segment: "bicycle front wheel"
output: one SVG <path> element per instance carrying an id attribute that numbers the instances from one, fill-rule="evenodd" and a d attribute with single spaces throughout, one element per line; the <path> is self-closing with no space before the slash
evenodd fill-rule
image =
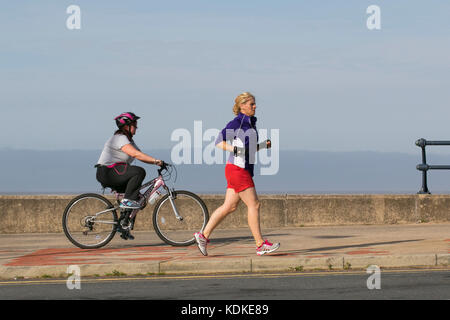
<path id="1" fill-rule="evenodd" d="M 160 199 L 154 208 L 153 217 L 153 226 L 158 236 L 165 242 L 173 246 L 188 246 L 195 243 L 194 232 L 202 232 L 208 221 L 209 217 L 208 209 L 202 199 L 195 194 L 189 191 L 179 190 L 172 193 L 175 197 L 171 198 L 168 193 Z M 179 215 L 177 218 L 176 211 Z"/>
<path id="2" fill-rule="evenodd" d="M 83 249 L 90 249 L 99 248 L 107 244 L 114 237 L 118 221 L 116 209 L 108 199 L 100 195 L 92 193 L 88 193 L 76 197 L 68 204 L 64 212 L 62 222 L 64 232 L 68 239 L 75 245 Z"/>

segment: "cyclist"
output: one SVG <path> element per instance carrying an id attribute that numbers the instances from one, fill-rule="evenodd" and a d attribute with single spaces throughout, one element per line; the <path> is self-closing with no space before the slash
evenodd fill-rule
<path id="1" fill-rule="evenodd" d="M 248 209 L 248 223 L 256 244 L 256 251 L 257 255 L 261 255 L 272 252 L 278 249 L 280 245 L 279 243 L 272 244 L 267 240 L 263 239 L 261 233 L 259 213 L 260 204 L 257 196 L 253 179 L 254 159 L 255 152 L 262 148 L 271 148 L 270 139 L 257 145 L 258 137 L 258 133 L 256 129 L 256 124 L 257 118 L 254 116 L 256 109 L 255 97 L 249 92 L 244 92 L 235 99 L 235 104 L 233 108 L 233 112 L 236 116 L 233 120 L 229 122 L 219 135 L 216 141 L 216 146 L 231 153 L 225 168 L 225 175 L 227 182 L 227 186 L 224 204 L 213 212 L 202 234 L 198 232 L 194 235 L 201 253 L 206 256 L 207 252 L 206 247 L 212 232 L 223 219 L 229 214 L 235 210 L 240 200 L 244 202 Z M 230 140 L 233 144 L 229 144 Z"/>
<path id="2" fill-rule="evenodd" d="M 141 118 L 130 112 L 126 112 L 115 117 L 115 121 L 118 128 L 112 137 L 106 141 L 102 152 L 96 166 L 97 170 L 96 177 L 104 188 L 108 187 L 125 194 L 120 203 L 120 208 L 125 209 L 139 209 L 141 205 L 139 203 L 139 190 L 147 172 L 141 167 L 130 164 L 136 159 L 149 164 L 162 165 L 163 161 L 154 158 L 140 151 L 133 139 L 137 129 L 137 120 Z"/>

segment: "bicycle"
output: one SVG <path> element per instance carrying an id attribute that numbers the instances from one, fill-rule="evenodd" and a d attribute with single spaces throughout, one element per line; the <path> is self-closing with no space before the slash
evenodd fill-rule
<path id="1" fill-rule="evenodd" d="M 167 177 L 171 178 L 174 166 L 164 162 L 158 170 L 158 176 L 142 185 L 139 191 L 140 197 L 139 201 L 141 208 L 132 210 L 119 208 L 119 204 L 124 194 L 115 190 L 111 189 L 118 203 L 114 206 L 105 196 L 95 193 L 86 193 L 73 198 L 65 208 L 62 219 L 63 230 L 67 238 L 76 246 L 83 249 L 94 249 L 102 247 L 109 243 L 118 231 L 122 233 L 121 237 L 127 239 L 127 235 L 133 229 L 138 211 L 144 209 L 149 201 L 159 195 L 160 199 L 156 203 L 153 212 L 153 224 L 156 234 L 166 243 L 173 246 L 188 246 L 195 243 L 194 233 L 203 231 L 209 219 L 208 209 L 202 199 L 191 191 L 170 189 L 166 184 Z M 167 193 L 162 195 L 159 191 L 162 187 Z M 121 213 L 119 218 L 117 212 Z"/>

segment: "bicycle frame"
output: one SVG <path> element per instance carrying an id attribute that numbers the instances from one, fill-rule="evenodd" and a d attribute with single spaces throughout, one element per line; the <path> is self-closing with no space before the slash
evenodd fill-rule
<path id="1" fill-rule="evenodd" d="M 141 202 L 141 206 L 148 201 L 153 194 L 159 189 L 163 187 L 170 195 L 171 193 L 170 189 L 166 186 L 165 182 L 161 174 L 159 176 L 144 184 L 140 187 L 140 191 L 146 188 L 149 188 L 143 193 L 140 192 L 141 199 L 138 201 Z M 142 209 L 134 209 L 130 215 L 130 219 L 132 219 L 136 216 L 137 212 Z"/>
<path id="2" fill-rule="evenodd" d="M 147 201 L 156 191 L 162 187 L 163 188 L 164 188 L 169 195 L 168 197 L 172 206 L 175 215 L 177 219 L 181 221 L 183 219 L 179 214 L 175 205 L 174 201 L 173 201 L 176 197 L 173 192 L 165 183 L 164 179 L 163 179 L 162 175 L 159 175 L 158 177 L 143 185 L 140 189 L 141 190 L 146 188 L 150 186 L 150 187 L 147 191 L 140 195 Z M 138 210 L 133 210 L 133 211 L 130 216 L 131 219 L 135 217 L 137 213 L 137 212 L 142 209 L 136 209 Z"/>
<path id="3" fill-rule="evenodd" d="M 141 193 L 142 197 L 140 201 L 147 201 L 157 190 L 161 188 L 161 187 L 165 189 L 168 194 L 168 197 L 177 220 L 182 221 L 183 219 L 178 212 L 178 211 L 173 200 L 177 198 L 173 191 L 167 186 L 161 173 L 160 168 L 159 173 L 160 173 L 158 177 L 146 183 L 141 186 L 140 190 L 150 187 L 143 194 Z M 136 216 L 137 212 L 142 209 L 134 209 L 130 215 L 130 219 L 132 219 Z"/>
<path id="4" fill-rule="evenodd" d="M 175 197 L 173 192 L 166 184 L 160 170 L 159 171 L 159 176 L 143 184 L 139 189 L 140 193 L 140 197 L 139 201 L 141 204 L 141 209 L 133 209 L 129 217 L 130 219 L 134 219 L 137 214 L 137 212 L 145 207 L 148 200 L 154 193 L 161 188 L 164 188 L 169 195 L 169 199 L 174 212 L 176 218 L 181 221 L 183 219 L 178 212 L 173 199 L 177 198 Z M 107 209 L 103 211 L 97 213 L 93 216 L 94 220 L 100 215 L 108 212 L 114 210 L 118 210 L 118 205 L 113 208 Z M 117 202 L 124 194 L 122 193 L 114 192 Z M 144 193 L 140 192 L 145 189 L 148 188 Z M 109 222 L 107 223 L 117 224 L 117 222 Z M 97 222 L 106 223 L 102 221 L 95 221 Z"/>

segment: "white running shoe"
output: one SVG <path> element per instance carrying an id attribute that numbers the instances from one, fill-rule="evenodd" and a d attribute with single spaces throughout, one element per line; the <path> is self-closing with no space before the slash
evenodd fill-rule
<path id="1" fill-rule="evenodd" d="M 269 240 L 265 240 L 261 246 L 256 249 L 256 254 L 259 255 L 264 255 L 264 254 L 273 252 L 279 248 L 280 247 L 280 243 L 277 243 L 273 244 L 268 241 Z"/>
<path id="2" fill-rule="evenodd" d="M 119 207 L 125 209 L 140 209 L 141 205 L 136 201 L 128 199 L 122 199 L 120 203 Z"/>
<path id="3" fill-rule="evenodd" d="M 209 255 L 207 253 L 206 246 L 207 248 L 207 243 L 209 243 L 209 239 L 205 238 L 203 234 L 199 232 L 198 232 L 194 234 L 194 236 L 198 245 L 198 247 L 201 253 L 205 256 Z"/>

